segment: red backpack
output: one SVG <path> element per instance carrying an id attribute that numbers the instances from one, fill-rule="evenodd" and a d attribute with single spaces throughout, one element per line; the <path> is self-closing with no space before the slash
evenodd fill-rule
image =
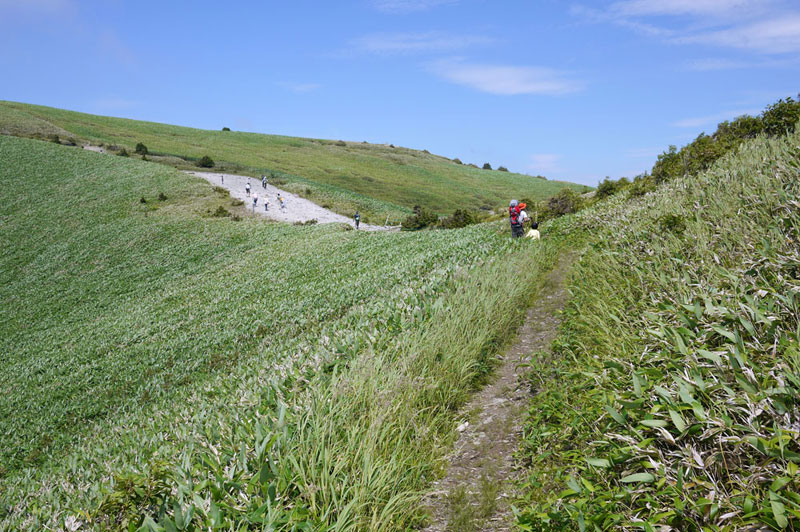
<path id="1" fill-rule="evenodd" d="M 518 206 L 510 206 L 509 209 L 510 222 L 512 227 L 522 227 L 522 222 L 519 215 L 521 208 Z"/>

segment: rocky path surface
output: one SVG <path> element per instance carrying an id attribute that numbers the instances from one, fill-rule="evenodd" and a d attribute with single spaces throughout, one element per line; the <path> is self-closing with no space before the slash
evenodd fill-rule
<path id="1" fill-rule="evenodd" d="M 249 211 L 276 220 L 291 223 L 315 220 L 319 223 L 346 223 L 355 226 L 353 219 L 340 215 L 322 207 L 311 201 L 268 184 L 264 189 L 260 180 L 252 177 L 229 174 L 189 171 L 190 175 L 201 177 L 213 184 L 227 189 L 232 197 L 243 200 Z M 367 231 L 390 230 L 395 228 L 386 226 L 378 226 L 361 223 L 359 228 Z M 251 187 L 249 196 L 246 191 L 246 185 L 249 181 Z M 284 199 L 284 209 L 280 206 L 279 196 Z M 254 209 L 253 200 L 256 194 L 258 199 Z M 269 201 L 268 209 L 265 209 L 265 200 Z"/>
<path id="2" fill-rule="evenodd" d="M 458 427 L 460 435 L 450 459 L 446 475 L 434 484 L 434 490 L 426 498 L 433 522 L 423 532 L 509 531 L 513 529 L 513 517 L 508 504 L 513 497 L 515 473 L 514 454 L 519 447 L 525 410 L 529 405 L 530 391 L 523 380 L 526 370 L 519 366 L 529 361 L 532 353 L 548 349 L 556 336 L 560 321 L 560 313 L 567 299 L 565 280 L 572 261 L 572 255 L 564 254 L 548 274 L 539 296 L 530 309 L 513 345 L 508 349 L 494 375 L 494 380 L 474 396 L 462 410 L 463 423 Z"/>
<path id="3" fill-rule="evenodd" d="M 242 200 L 250 212 L 272 219 L 289 223 L 304 222 L 315 220 L 319 223 L 345 223 L 355 227 L 354 220 L 326 209 L 311 201 L 268 184 L 264 189 L 260 180 L 252 177 L 229 174 L 209 172 L 187 171 L 188 174 L 203 178 L 213 184 L 227 189 L 232 197 Z M 399 228 L 391 226 L 378 226 L 361 223 L 359 229 L 371 231 L 396 230 Z M 103 147 L 92 145 L 84 145 L 83 149 L 99 153 L 107 153 Z M 245 186 L 249 181 L 251 188 L 250 195 L 247 194 Z M 284 199 L 284 209 L 280 206 L 279 196 Z M 254 195 L 259 197 L 254 209 L 253 201 Z M 268 211 L 265 207 L 265 200 L 269 201 Z"/>

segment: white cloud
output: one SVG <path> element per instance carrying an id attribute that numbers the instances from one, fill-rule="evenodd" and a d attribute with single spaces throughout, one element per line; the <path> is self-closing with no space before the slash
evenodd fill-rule
<path id="1" fill-rule="evenodd" d="M 373 0 L 373 4 L 376 9 L 389 13 L 407 13 L 428 10 L 440 6 L 457 4 L 459 0 Z"/>
<path id="2" fill-rule="evenodd" d="M 276 86 L 277 85 L 292 92 L 300 94 L 312 92 L 322 87 L 321 85 L 316 83 L 308 83 L 286 82 L 276 82 Z"/>
<path id="3" fill-rule="evenodd" d="M 716 126 L 719 122 L 726 120 L 731 120 L 743 115 L 750 115 L 754 116 L 759 114 L 760 110 L 746 109 L 745 110 L 731 111 L 726 111 L 711 115 L 683 119 L 672 123 L 670 125 L 675 127 L 690 128 L 695 128 L 707 125 L 712 125 Z"/>
<path id="4" fill-rule="evenodd" d="M 687 70 L 703 72 L 706 71 L 731 70 L 735 69 L 750 68 L 758 65 L 749 62 L 720 58 L 706 58 L 704 59 L 697 59 L 689 62 L 684 66 Z"/>
<path id="5" fill-rule="evenodd" d="M 786 54 L 800 52 L 800 13 L 783 7 L 790 4 L 783 0 L 623 0 L 612 3 L 605 9 L 596 9 L 580 5 L 571 7 L 572 14 L 594 23 L 610 23 L 628 28 L 652 36 L 664 38 L 675 44 L 699 44 L 746 50 L 764 54 Z M 655 17 L 684 17 L 684 28 L 672 29 L 654 25 L 648 21 Z M 730 64 L 699 63 L 694 70 L 716 70 L 740 67 Z"/>
<path id="6" fill-rule="evenodd" d="M 778 18 L 760 21 L 755 23 L 714 31 L 681 37 L 675 42 L 706 44 L 752 50 L 769 54 L 776 54 L 800 52 L 800 14 L 792 14 Z"/>
<path id="7" fill-rule="evenodd" d="M 549 153 L 541 153 L 539 154 L 534 154 L 530 155 L 531 163 L 528 167 L 529 170 L 539 174 L 546 174 L 559 171 L 560 168 L 558 163 L 562 155 Z"/>
<path id="8" fill-rule="evenodd" d="M 610 10 L 619 15 L 625 17 L 668 15 L 706 15 L 723 16 L 740 15 L 744 9 L 749 11 L 763 7 L 771 1 L 767 0 L 624 0 L 612 4 Z"/>
<path id="9" fill-rule="evenodd" d="M 492 39 L 486 37 L 474 35 L 457 35 L 441 32 L 420 32 L 418 33 L 381 33 L 369 35 L 353 40 L 351 44 L 357 49 L 361 51 L 378 54 L 403 54 L 433 52 L 444 52 L 460 50 L 472 46 L 491 43 Z"/>
<path id="10" fill-rule="evenodd" d="M 475 64 L 469 64 L 458 62 L 439 61 L 431 65 L 430 70 L 438 76 L 454 83 L 473 88 L 482 92 L 500 95 L 539 94 L 548 95 L 559 95 L 577 92 L 583 89 L 583 83 L 569 78 L 565 73 L 548 68 L 540 67 Z"/>

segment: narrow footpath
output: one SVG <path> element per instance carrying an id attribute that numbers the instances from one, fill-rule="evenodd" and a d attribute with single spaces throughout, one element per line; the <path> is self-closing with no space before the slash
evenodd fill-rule
<path id="1" fill-rule="evenodd" d="M 555 266 L 547 275 L 539 296 L 531 307 L 514 343 L 504 355 L 491 383 L 477 393 L 461 412 L 460 436 L 454 448 L 445 477 L 434 483 L 434 490 L 427 497 L 427 504 L 433 522 L 422 532 L 508 531 L 513 529 L 513 518 L 509 504 L 514 494 L 515 467 L 514 454 L 519 447 L 525 411 L 529 405 L 530 391 L 523 378 L 527 370 L 519 365 L 529 362 L 532 353 L 548 349 L 555 338 L 561 321 L 560 315 L 568 297 L 565 287 L 565 280 L 575 256 L 567 252 L 562 254 Z"/>

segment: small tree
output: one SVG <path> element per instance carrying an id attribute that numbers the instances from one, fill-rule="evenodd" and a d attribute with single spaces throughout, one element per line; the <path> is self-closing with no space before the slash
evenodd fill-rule
<path id="1" fill-rule="evenodd" d="M 509 171 L 506 167 L 502 166 L 499 166 L 497 170 L 500 171 L 505 172 L 509 172 Z"/>
<path id="2" fill-rule="evenodd" d="M 215 166 L 215 162 L 207 155 L 205 155 L 199 160 L 198 165 L 199 167 L 206 168 L 211 168 Z"/>
<path id="3" fill-rule="evenodd" d="M 232 130 L 228 127 L 223 127 L 222 130 L 224 132 L 228 132 Z"/>
<path id="4" fill-rule="evenodd" d="M 146 146 L 142 143 L 140 142 L 136 144 L 135 151 L 136 154 L 144 156 L 148 154 L 148 150 Z"/>
<path id="5" fill-rule="evenodd" d="M 118 155 L 124 157 L 129 157 L 129 154 L 125 148 L 124 147 L 119 151 Z"/>
<path id="6" fill-rule="evenodd" d="M 485 162 L 482 168 L 482 169 L 487 170 L 492 170 L 491 164 L 487 162 L 486 164 Z"/>
<path id="7" fill-rule="evenodd" d="M 459 165 L 463 164 L 461 160 L 459 158 L 455 158 L 454 160 L 453 158 L 453 162 L 456 164 L 460 164 Z"/>
<path id="8" fill-rule="evenodd" d="M 403 220 L 401 225 L 403 230 L 416 230 L 424 228 L 437 222 L 438 218 L 436 214 L 418 205 L 414 207 L 414 214 Z"/>

